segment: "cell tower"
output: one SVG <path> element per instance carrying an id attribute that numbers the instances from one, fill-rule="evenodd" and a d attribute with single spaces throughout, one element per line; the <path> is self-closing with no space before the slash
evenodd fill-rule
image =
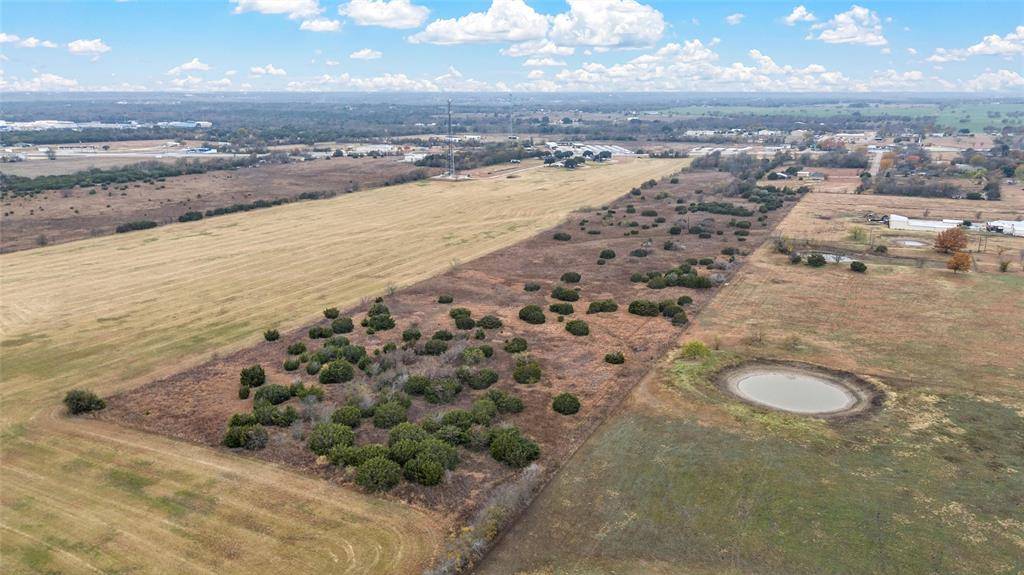
<path id="1" fill-rule="evenodd" d="M 515 140 L 519 138 L 515 135 L 514 126 L 514 104 L 512 94 L 511 92 L 508 93 L 509 111 L 509 117 L 508 140 Z"/>
<path id="2" fill-rule="evenodd" d="M 451 99 L 447 99 L 448 128 L 448 178 L 455 179 L 456 175 L 454 155 L 452 123 L 451 104 Z"/>

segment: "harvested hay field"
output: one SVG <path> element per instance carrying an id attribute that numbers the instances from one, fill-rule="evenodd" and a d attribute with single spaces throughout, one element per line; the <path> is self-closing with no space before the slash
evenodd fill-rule
<path id="1" fill-rule="evenodd" d="M 68 420 L 58 402 L 70 387 L 91 388 L 106 397 L 254 344 L 262 328 L 276 324 L 283 332 L 304 324 L 327 305 L 350 306 L 391 286 L 407 285 L 445 270 L 453 260 L 468 261 L 552 227 L 575 208 L 608 202 L 642 181 L 678 171 L 680 162 L 640 160 L 570 172 L 536 170 L 518 179 L 452 183 L 424 182 L 138 232 L 93 239 L 0 256 L 3 299 L 0 308 L 3 356 L 0 395 L 3 404 L 0 547 L 6 570 L 16 573 L 105 571 L 229 573 L 265 570 L 268 565 L 301 572 L 331 569 L 376 573 L 417 572 L 439 551 L 447 525 L 437 512 L 365 495 L 283 467 L 86 418 Z"/>
<path id="2" fill-rule="evenodd" d="M 1021 551 L 1024 540 L 1024 480 L 1024 399 L 1020 328 L 1024 323 L 1024 274 L 960 273 L 893 263 L 871 264 L 865 274 L 852 273 L 847 266 L 795 266 L 766 243 L 696 317 L 682 340 L 705 342 L 709 348 L 687 347 L 667 358 L 633 393 L 622 410 L 606 422 L 564 467 L 485 562 L 481 573 L 865 573 L 1018 574 L 1024 567 Z M 839 421 L 781 413 L 739 401 L 715 382 L 720 370 L 757 358 L 804 362 L 853 373 L 885 391 L 886 401 L 868 417 Z M 803 227 L 817 195 L 809 194 L 790 212 L 781 227 Z"/>
<path id="3" fill-rule="evenodd" d="M 318 377 L 307 370 L 314 357 L 285 367 L 287 348 L 298 343 L 309 352 L 336 346 L 359 345 L 367 351 L 366 372 L 345 383 L 323 385 L 326 396 L 322 402 L 285 401 L 280 408 L 295 407 L 300 418 L 285 428 L 269 427 L 269 443 L 255 454 L 347 485 L 357 476 L 354 466 L 330 465 L 305 447 L 313 425 L 353 399 L 363 407 L 390 393 L 407 391 L 410 400 L 404 418 L 421 423 L 454 410 L 471 408 L 495 389 L 521 398 L 525 410 L 498 416 L 493 425 L 513 425 L 540 445 L 539 472 L 543 477 L 553 472 L 616 407 L 656 360 L 672 347 L 682 329 L 654 310 L 655 318 L 626 311 L 633 300 L 692 300 L 682 308 L 696 314 L 715 290 L 631 281 L 633 275 L 672 269 L 689 259 L 695 271 L 724 283 L 750 250 L 762 243 L 797 196 L 779 209 L 762 214 L 746 200 L 695 193 L 729 177 L 721 174 L 683 174 L 603 207 L 580 210 L 557 228 L 382 297 L 394 326 L 371 334 L 358 325 L 368 317 L 369 301 L 340 311 L 340 318 L 353 318 L 354 331 L 336 330 L 346 341 L 337 345 L 309 332 L 325 328 L 330 335 L 331 319 L 324 319 L 249 348 L 112 397 L 103 419 L 213 447 L 220 443 L 231 415 L 253 411 L 255 396 L 239 399 L 239 372 L 250 365 L 261 365 L 268 385 L 316 384 Z M 514 486 L 525 474 L 493 459 L 484 451 L 459 448 L 459 463 L 440 486 L 427 487 L 404 481 L 390 493 L 440 514 L 453 524 L 465 524 L 481 513 L 497 491 Z M 453 376 L 463 364 L 493 370 L 498 378 L 486 390 L 467 387 L 438 402 L 406 386 L 409 376 L 428 375 L 433 381 Z M 515 337 L 528 342 L 527 356 L 539 365 L 542 375 L 536 384 L 515 383 L 513 368 L 525 355 L 504 348 Z M 387 426 L 378 425 L 375 415 L 356 426 L 355 442 L 361 446 L 388 442 Z M 751 210 L 746 217 L 701 211 L 675 212 L 696 202 L 731 201 Z M 456 327 L 450 312 L 463 307 L 475 318 L 497 317 L 501 326 L 482 329 Z M 582 406 L 579 414 L 568 418 L 552 412 L 552 398 L 571 392 Z M 549 295 L 560 289 L 580 288 L 571 313 L 550 311 L 548 306 L 561 303 Z M 429 355 L 425 343 L 438 330 L 453 331 L 440 358 Z M 530 304 L 540 305 L 547 317 L 543 324 L 523 322 L 518 311 Z M 464 364 L 464 350 L 490 345 L 494 356 Z M 585 313 L 591 302 L 611 299 L 619 309 L 605 313 Z M 590 333 L 576 338 L 566 331 L 571 320 L 586 321 Z M 423 340 L 403 346 L 404 332 L 415 328 Z M 605 354 L 621 351 L 625 363 L 606 363 Z M 579 273 L 578 281 L 559 281 L 566 272 Z M 687 225 L 712 232 L 703 235 L 684 231 Z M 757 224 L 749 228 L 729 224 L 738 219 Z M 602 250 L 613 250 L 615 255 L 598 262 Z M 440 295 L 451 296 L 451 302 L 438 302 Z"/>
<path id="4" fill-rule="evenodd" d="M 168 178 L 163 181 L 139 182 L 110 186 L 105 190 L 99 187 L 49 191 L 33 196 L 5 198 L 0 205 L 3 213 L 0 251 L 9 252 L 111 234 L 119 224 L 148 219 L 162 225 L 176 222 L 185 212 L 209 210 L 258 201 L 295 200 L 302 194 L 340 194 L 387 184 L 425 169 L 390 158 L 344 158 L 258 166 Z"/>

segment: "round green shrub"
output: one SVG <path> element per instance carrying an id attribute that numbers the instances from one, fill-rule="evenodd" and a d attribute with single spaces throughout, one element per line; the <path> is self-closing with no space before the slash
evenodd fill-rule
<path id="1" fill-rule="evenodd" d="M 459 458 L 457 449 L 451 445 L 439 439 L 433 437 L 429 437 L 419 443 L 419 451 L 416 457 L 423 457 L 432 459 L 438 462 L 447 469 L 454 469 L 459 462 Z"/>
<path id="2" fill-rule="evenodd" d="M 568 303 L 557 303 L 549 305 L 549 310 L 554 313 L 561 315 L 571 315 L 575 312 L 572 304 Z"/>
<path id="3" fill-rule="evenodd" d="M 666 278 L 659 276 L 650 279 L 647 283 L 647 287 L 651 289 L 664 289 L 667 285 Z"/>
<path id="4" fill-rule="evenodd" d="M 280 338 L 280 334 L 278 330 L 274 329 L 269 329 L 264 332 L 264 337 L 266 341 L 271 342 L 276 341 Z"/>
<path id="5" fill-rule="evenodd" d="M 476 321 L 469 317 L 459 317 L 455 319 L 455 324 L 458 329 L 463 330 L 467 330 L 472 329 L 476 327 Z"/>
<path id="6" fill-rule="evenodd" d="M 581 274 L 574 272 L 566 272 L 561 276 L 560 280 L 565 283 L 576 283 L 580 282 L 581 278 Z"/>
<path id="7" fill-rule="evenodd" d="M 428 457 L 415 457 L 404 464 L 403 469 L 403 474 L 406 479 L 412 482 L 427 486 L 432 486 L 441 483 L 444 477 L 444 468 L 440 463 L 433 459 Z"/>
<path id="8" fill-rule="evenodd" d="M 478 371 L 468 380 L 467 385 L 473 389 L 479 390 L 486 389 L 498 381 L 500 375 L 494 370 L 485 368 Z"/>
<path id="9" fill-rule="evenodd" d="M 563 393 L 558 395 L 553 399 L 552 408 L 554 411 L 563 415 L 571 415 L 577 413 L 580 408 L 580 403 L 577 397 L 570 393 Z"/>
<path id="10" fill-rule="evenodd" d="M 327 455 L 334 446 L 352 446 L 356 436 L 350 427 L 337 423 L 320 422 L 314 425 L 309 435 L 307 442 L 308 448 L 314 453 L 318 455 Z"/>
<path id="11" fill-rule="evenodd" d="M 238 396 L 240 400 L 244 400 L 249 398 L 250 393 L 250 389 L 248 386 L 240 385 L 238 392 Z"/>
<path id="12" fill-rule="evenodd" d="M 396 324 L 391 315 L 384 314 L 383 314 L 369 316 L 366 320 L 367 334 L 372 334 L 378 331 L 385 331 L 394 328 Z"/>
<path id="13" fill-rule="evenodd" d="M 429 434 L 421 425 L 409 422 L 401 422 L 390 430 L 389 435 L 388 445 L 391 446 L 403 440 L 410 441 L 417 443 L 427 438 Z"/>
<path id="14" fill-rule="evenodd" d="M 660 310 L 658 306 L 655 302 L 648 300 L 635 300 L 629 304 L 628 312 L 632 314 L 642 316 L 648 316 L 653 317 L 659 315 Z"/>
<path id="15" fill-rule="evenodd" d="M 477 326 L 486 329 L 500 329 L 503 324 L 501 320 L 497 317 L 493 315 L 486 315 L 477 320 Z"/>
<path id="16" fill-rule="evenodd" d="M 683 312 L 683 307 L 675 303 L 671 303 L 666 305 L 661 308 L 661 313 L 664 317 L 671 318 L 677 314 Z"/>
<path id="17" fill-rule="evenodd" d="M 343 334 L 352 332 L 354 328 L 352 317 L 337 317 L 331 323 L 331 329 L 334 334 Z"/>
<path id="18" fill-rule="evenodd" d="M 454 302 L 453 296 L 447 294 L 443 294 L 438 296 L 437 302 L 441 304 L 450 304 Z"/>
<path id="19" fill-rule="evenodd" d="M 307 374 L 312 375 L 316 375 L 320 370 L 322 366 L 319 362 L 315 360 L 311 360 L 306 367 Z"/>
<path id="20" fill-rule="evenodd" d="M 344 383 L 352 380 L 354 376 L 354 369 L 351 363 L 344 359 L 338 359 L 330 363 L 319 372 L 319 382 L 322 384 L 331 384 Z"/>
<path id="21" fill-rule="evenodd" d="M 294 371 L 298 369 L 300 365 L 300 358 L 289 358 L 284 361 L 283 367 L 285 371 Z"/>
<path id="22" fill-rule="evenodd" d="M 537 382 L 541 379 L 542 371 L 539 365 L 535 360 L 529 359 L 518 359 L 513 370 L 513 379 L 520 384 L 532 384 Z"/>
<path id="23" fill-rule="evenodd" d="M 623 353 L 619 352 L 609 352 L 604 357 L 604 362 L 611 364 L 623 364 L 625 360 Z"/>
<path id="24" fill-rule="evenodd" d="M 687 295 L 683 295 L 677 299 L 676 303 L 681 306 L 688 305 L 693 303 L 693 298 Z"/>
<path id="25" fill-rule="evenodd" d="M 420 441 L 416 441 L 404 439 L 390 444 L 388 450 L 388 458 L 400 464 L 403 464 L 417 456 L 420 451 Z"/>
<path id="26" fill-rule="evenodd" d="M 291 394 L 288 387 L 278 384 L 269 384 L 257 388 L 253 396 L 254 401 L 267 400 L 271 405 L 276 405 L 284 402 L 291 398 Z"/>
<path id="27" fill-rule="evenodd" d="M 505 342 L 504 349 L 506 352 L 514 354 L 523 352 L 528 349 L 528 345 L 525 339 L 518 337 L 513 337 L 513 338 Z"/>
<path id="28" fill-rule="evenodd" d="M 259 365 L 254 365 L 242 369 L 240 373 L 240 381 L 241 385 L 249 387 L 258 387 L 264 384 L 266 380 L 265 370 Z"/>
<path id="29" fill-rule="evenodd" d="M 488 344 L 483 344 L 478 347 L 483 353 L 485 358 L 489 358 L 493 356 L 494 350 L 492 346 Z"/>
<path id="30" fill-rule="evenodd" d="M 259 424 L 254 425 L 236 426 L 229 427 L 221 443 L 230 448 L 244 448 L 250 450 L 258 450 L 265 447 L 269 438 L 267 431 Z"/>
<path id="31" fill-rule="evenodd" d="M 67 392 L 63 400 L 69 414 L 74 415 L 100 410 L 106 407 L 105 401 L 91 391 L 79 389 L 73 389 Z"/>
<path id="32" fill-rule="evenodd" d="M 400 482 L 402 475 L 402 467 L 394 461 L 378 456 L 368 459 L 358 466 L 355 480 L 358 485 L 370 491 L 388 491 Z"/>
<path id="33" fill-rule="evenodd" d="M 629 255 L 633 257 L 643 258 L 649 255 L 647 250 L 643 248 L 639 248 L 631 251 Z"/>
<path id="34" fill-rule="evenodd" d="M 616 256 L 615 251 L 610 249 L 604 249 L 600 252 L 599 257 L 601 259 L 607 260 L 614 259 Z"/>
<path id="35" fill-rule="evenodd" d="M 571 320 L 565 324 L 565 330 L 575 336 L 584 336 L 589 335 L 589 326 L 584 320 Z"/>
<path id="36" fill-rule="evenodd" d="M 450 377 L 446 377 L 432 380 L 424 391 L 424 397 L 428 402 L 433 404 L 444 403 L 451 403 L 462 390 L 462 384 L 455 379 Z"/>
<path id="37" fill-rule="evenodd" d="M 369 444 L 362 446 L 336 446 L 329 452 L 328 456 L 334 465 L 345 466 L 358 466 L 369 459 L 376 457 L 381 457 L 386 458 L 388 455 L 388 448 L 381 444 Z"/>
<path id="38" fill-rule="evenodd" d="M 330 337 L 332 332 L 330 328 L 318 326 L 314 326 L 309 329 L 307 334 L 310 339 L 314 339 L 325 338 Z"/>
<path id="39" fill-rule="evenodd" d="M 558 300 L 569 302 L 573 302 L 579 300 L 579 293 L 575 290 L 563 287 L 564 286 L 557 286 L 552 290 L 551 297 Z"/>
<path id="40" fill-rule="evenodd" d="M 307 351 L 306 345 L 301 341 L 299 342 L 295 342 L 289 345 L 286 352 L 290 355 L 301 355 Z"/>
<path id="41" fill-rule="evenodd" d="M 457 319 L 461 317 L 469 318 L 472 314 L 471 310 L 461 307 L 452 308 L 449 312 L 449 316 L 453 319 Z"/>
<path id="42" fill-rule="evenodd" d="M 538 291 L 542 288 L 539 284 L 535 283 L 528 283 L 524 284 L 524 291 L 531 292 Z"/>
<path id="43" fill-rule="evenodd" d="M 540 306 L 531 304 L 526 306 L 519 310 L 519 314 L 518 315 L 521 320 L 531 324 L 544 324 L 546 319 Z"/>
<path id="44" fill-rule="evenodd" d="M 507 392 L 496 389 L 492 389 L 488 391 L 486 398 L 495 403 L 499 413 L 520 413 L 525 407 L 523 401 L 519 398 Z"/>
<path id="45" fill-rule="evenodd" d="M 389 429 L 405 421 L 407 416 L 407 407 L 396 401 L 387 401 L 376 406 L 373 417 L 373 422 L 375 427 L 383 429 Z"/>
<path id="46" fill-rule="evenodd" d="M 435 356 L 440 355 L 449 349 L 446 341 L 439 339 L 434 339 L 432 338 L 424 343 L 422 350 L 423 355 Z"/>
<path id="47" fill-rule="evenodd" d="M 587 312 L 588 314 L 612 312 L 617 311 L 618 307 L 616 303 L 612 300 L 608 299 L 609 300 L 595 300 L 589 304 Z"/>
<path id="48" fill-rule="evenodd" d="M 333 307 L 323 310 L 324 316 L 328 319 L 334 319 L 339 317 L 339 312 L 338 308 Z"/>
<path id="49" fill-rule="evenodd" d="M 855 272 L 862 273 L 866 272 L 867 268 L 866 264 L 860 261 L 854 261 L 850 263 L 850 269 Z"/>
<path id="50" fill-rule="evenodd" d="M 405 342 L 414 342 L 420 339 L 422 335 L 420 330 L 414 326 L 403 331 L 402 336 L 402 340 Z"/>
<path id="51" fill-rule="evenodd" d="M 441 416 L 440 422 L 442 426 L 447 425 L 453 425 L 463 430 L 467 429 L 476 422 L 474 416 L 474 414 L 467 410 L 461 409 L 454 409 L 446 412 Z"/>
<path id="52" fill-rule="evenodd" d="M 447 443 L 454 446 L 463 445 L 469 441 L 468 432 L 454 425 L 442 425 L 434 432 L 434 436 Z"/>
<path id="53" fill-rule="evenodd" d="M 360 408 L 358 406 L 349 404 L 338 408 L 331 414 L 331 422 L 354 428 L 358 427 L 361 423 L 362 415 Z"/>
<path id="54" fill-rule="evenodd" d="M 430 384 L 430 380 L 428 377 L 421 375 L 410 375 L 403 385 L 403 391 L 410 395 L 422 395 Z"/>
<path id="55" fill-rule="evenodd" d="M 571 240 L 571 235 L 567 233 L 563 232 L 557 232 L 553 235 L 553 239 L 560 241 L 567 241 Z"/>
<path id="56" fill-rule="evenodd" d="M 438 330 L 432 335 L 432 339 L 444 341 L 448 341 L 452 340 L 454 336 L 450 331 L 446 330 Z"/>
<path id="57" fill-rule="evenodd" d="M 826 265 L 827 261 L 823 254 L 812 254 L 806 257 L 806 262 L 808 266 L 815 267 L 821 267 Z"/>
<path id="58" fill-rule="evenodd" d="M 497 414 L 497 405 L 490 399 L 483 398 L 474 401 L 470 410 L 475 424 L 484 425 L 490 425 Z"/>
<path id="59" fill-rule="evenodd" d="M 492 457 L 496 460 L 512 467 L 519 468 L 524 467 L 540 456 L 539 446 L 534 442 L 523 436 L 521 432 L 514 427 L 492 430 L 489 449 Z"/>
<path id="60" fill-rule="evenodd" d="M 673 325 L 680 326 L 687 324 L 689 320 L 685 312 L 684 311 L 680 311 L 671 317 L 671 322 Z"/>

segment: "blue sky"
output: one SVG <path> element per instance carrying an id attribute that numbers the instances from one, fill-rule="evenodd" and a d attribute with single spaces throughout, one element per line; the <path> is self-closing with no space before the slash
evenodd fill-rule
<path id="1" fill-rule="evenodd" d="M 455 0 L 198 0 L 187 1 L 113 0 L 5 0 L 0 8 L 0 89 L 11 91 L 55 90 L 318 91 L 452 90 L 545 91 L 750 91 L 754 92 L 887 91 L 995 91 L 1024 94 L 1024 2 L 973 2 L 693 2 L 642 0 L 500 0 L 475 2 Z"/>

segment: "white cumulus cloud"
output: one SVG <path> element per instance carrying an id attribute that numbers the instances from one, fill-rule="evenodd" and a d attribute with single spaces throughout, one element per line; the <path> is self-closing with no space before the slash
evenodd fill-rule
<path id="1" fill-rule="evenodd" d="M 511 57 L 534 56 L 566 56 L 574 54 L 576 48 L 569 46 L 559 46 L 549 40 L 541 39 L 513 44 L 506 48 L 500 50 L 500 54 Z"/>
<path id="2" fill-rule="evenodd" d="M 236 5 L 234 13 L 239 14 L 247 12 L 253 12 L 272 15 L 286 15 L 291 19 L 307 19 L 315 17 L 323 11 L 319 4 L 318 0 L 229 0 Z"/>
<path id="3" fill-rule="evenodd" d="M 661 37 L 665 28 L 664 16 L 658 10 L 634 0 L 566 0 L 571 10 L 553 17 L 549 39 L 558 45 L 571 46 L 586 46 L 612 48 L 621 47 L 644 47 L 654 45 Z"/>
<path id="4" fill-rule="evenodd" d="M 382 52 L 368 48 L 364 48 L 351 53 L 349 56 L 351 59 L 364 60 L 371 60 L 378 59 L 382 57 Z"/>
<path id="5" fill-rule="evenodd" d="M 854 4 L 848 11 L 836 14 L 829 21 L 814 25 L 813 29 L 818 31 L 817 37 L 812 33 L 808 38 L 815 38 L 827 43 L 838 44 L 858 44 L 872 46 L 885 46 L 888 42 L 883 33 L 881 20 L 876 12 Z"/>
<path id="6" fill-rule="evenodd" d="M 68 49 L 71 54 L 90 56 L 96 57 L 111 50 L 101 39 L 97 38 L 92 40 L 81 39 L 73 41 L 68 44 Z"/>
<path id="7" fill-rule="evenodd" d="M 206 71 L 210 70 L 210 66 L 207 64 L 202 62 L 197 58 L 192 58 L 194 59 L 169 69 L 166 73 L 169 75 L 177 75 L 182 72 L 197 71 Z"/>
<path id="8" fill-rule="evenodd" d="M 525 61 L 523 65 L 527 67 L 558 67 L 565 66 L 567 62 L 548 57 L 536 57 L 534 58 L 530 58 Z"/>
<path id="9" fill-rule="evenodd" d="M 339 14 L 346 16 L 361 26 L 376 26 L 394 29 L 402 29 L 417 28 L 425 22 L 430 12 L 428 8 L 414 4 L 409 0 L 353 0 L 338 7 Z"/>
<path id="10" fill-rule="evenodd" d="M 996 71 L 987 71 L 979 75 L 965 84 L 966 88 L 971 91 L 982 92 L 987 92 L 1004 91 L 1012 89 L 1016 91 L 1024 87 L 1024 77 L 1019 72 L 1003 69 Z"/>
<path id="11" fill-rule="evenodd" d="M 538 13 L 522 0 L 494 0 L 486 12 L 472 12 L 462 17 L 436 20 L 432 22 L 422 31 L 409 37 L 409 41 L 415 43 L 429 43 L 445 45 L 471 43 L 502 42 L 519 42 L 543 39 L 549 27 L 548 18 Z"/>
<path id="12" fill-rule="evenodd" d="M 48 40 L 43 40 L 33 37 L 29 37 L 20 41 L 18 45 L 22 47 L 29 48 L 43 47 L 46 48 L 58 48 L 57 44 Z"/>
<path id="13" fill-rule="evenodd" d="M 927 59 L 931 62 L 940 63 L 955 61 L 961 61 L 973 56 L 986 55 L 997 55 L 1007 57 L 1011 57 L 1024 54 L 1024 25 L 1017 27 L 1011 32 L 1002 37 L 997 34 L 987 35 L 978 43 L 964 49 L 951 49 L 939 48 Z"/>
<path id="14" fill-rule="evenodd" d="M 316 32 L 334 32 L 340 30 L 341 26 L 341 22 L 339 20 L 335 20 L 322 18 L 314 18 L 316 19 L 303 20 L 300 26 L 300 30 Z"/>
<path id="15" fill-rule="evenodd" d="M 811 22 L 817 20 L 816 16 L 803 5 L 799 5 L 794 8 L 790 14 L 784 18 L 785 25 L 792 26 L 799 22 Z"/>
<path id="16" fill-rule="evenodd" d="M 740 13 L 734 13 L 725 17 L 726 23 L 732 26 L 739 25 L 743 20 L 746 14 Z"/>
<path id="17" fill-rule="evenodd" d="M 276 67 L 271 64 L 267 64 L 266 66 L 255 66 L 250 68 L 250 74 L 257 76 L 269 75 L 274 76 L 284 76 L 288 73 L 284 70 Z"/>

